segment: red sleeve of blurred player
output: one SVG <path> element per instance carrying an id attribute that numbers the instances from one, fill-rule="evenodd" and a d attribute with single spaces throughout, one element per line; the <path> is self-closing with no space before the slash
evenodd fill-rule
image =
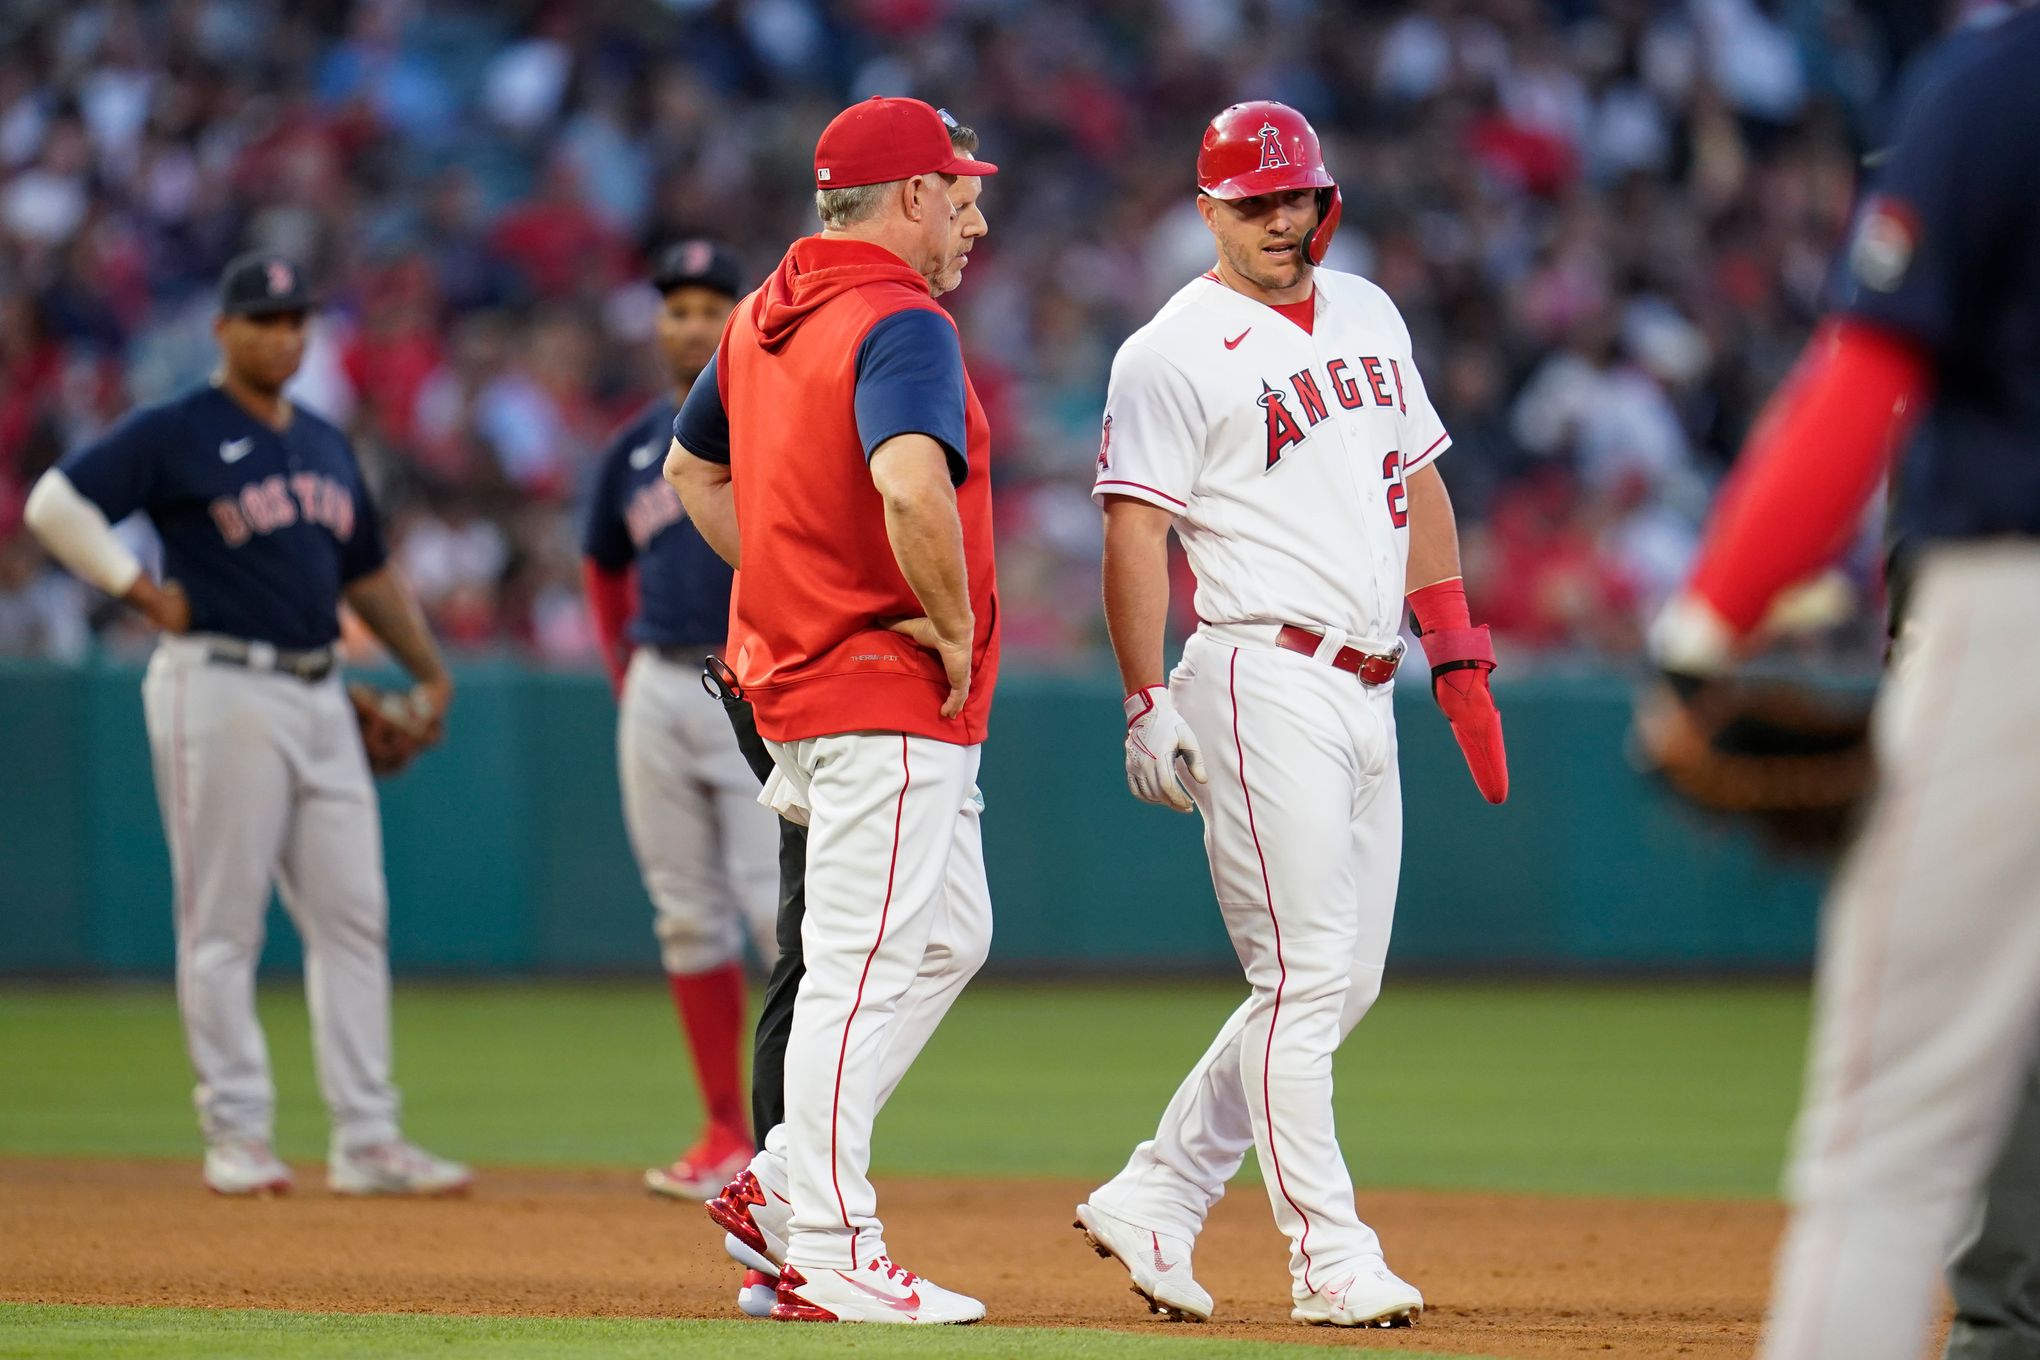
<path id="1" fill-rule="evenodd" d="M 603 662 L 615 690 L 620 694 L 630 649 L 623 633 L 636 608 L 635 573 L 630 569 L 616 571 L 606 570 L 585 556 L 582 562 L 583 579 Z"/>
<path id="2" fill-rule="evenodd" d="M 1931 364 L 1925 351 L 1907 338 L 1859 321 L 1838 318 L 1821 324 L 1792 374 L 1762 413 L 1712 514 L 1691 582 L 1691 591 L 1705 599 L 1739 636 L 1754 630 L 1781 592 L 1811 575 L 1845 548 L 1862 512 L 1931 392 Z"/>

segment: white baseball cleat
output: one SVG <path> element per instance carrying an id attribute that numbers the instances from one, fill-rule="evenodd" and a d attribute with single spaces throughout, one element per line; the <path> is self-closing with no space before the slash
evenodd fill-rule
<path id="1" fill-rule="evenodd" d="M 328 1186 L 333 1193 L 347 1195 L 451 1196 L 463 1194 L 471 1188 L 474 1176 L 468 1166 L 430 1154 L 414 1144 L 400 1139 L 351 1149 L 332 1148 L 328 1166 Z"/>
<path id="2" fill-rule="evenodd" d="M 983 1319 L 986 1307 L 976 1299 L 943 1288 L 879 1255 L 855 1270 L 783 1268 L 778 1280 L 777 1300 L 770 1317 L 782 1322 L 858 1322 L 888 1324 L 969 1324 Z"/>
<path id="3" fill-rule="evenodd" d="M 1182 1321 L 1208 1322 L 1214 1309 L 1211 1295 L 1194 1280 L 1190 1263 L 1192 1244 L 1181 1236 L 1162 1236 L 1158 1229 L 1143 1227 L 1086 1203 L 1076 1207 L 1076 1226 L 1101 1258 L 1116 1259 L 1131 1275 L 1133 1291 L 1146 1301 L 1151 1311 Z"/>
<path id="4" fill-rule="evenodd" d="M 1413 1326 L 1424 1308 L 1420 1291 L 1395 1275 L 1380 1258 L 1369 1258 L 1356 1263 L 1354 1274 L 1340 1283 L 1296 1297 L 1291 1319 L 1315 1325 L 1386 1328 Z"/>
<path id="5" fill-rule="evenodd" d="M 703 1207 L 713 1221 L 726 1230 L 725 1250 L 736 1262 L 776 1279 L 786 1255 L 793 1206 L 786 1197 L 765 1187 L 748 1166 Z"/>
<path id="6" fill-rule="evenodd" d="M 222 1196 L 268 1196 L 286 1194 L 292 1187 L 292 1173 L 274 1154 L 267 1142 L 259 1139 L 224 1139 L 208 1145 L 203 1164 L 203 1180 L 208 1189 Z"/>
<path id="7" fill-rule="evenodd" d="M 738 1309 L 745 1316 L 755 1318 L 770 1318 L 776 1302 L 776 1284 L 774 1278 L 757 1269 L 746 1269 L 737 1298 Z"/>

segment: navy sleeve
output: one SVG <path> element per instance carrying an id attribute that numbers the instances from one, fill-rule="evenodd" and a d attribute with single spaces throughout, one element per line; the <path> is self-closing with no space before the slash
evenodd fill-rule
<path id="1" fill-rule="evenodd" d="M 356 505 L 351 535 L 341 544 L 340 578 L 343 586 L 384 567 L 388 554 L 378 510 L 356 463 L 354 483 Z M 355 461 L 351 447 L 346 448 L 350 462 Z"/>
<path id="2" fill-rule="evenodd" d="M 720 391 L 716 360 L 712 357 L 692 386 L 674 422 L 673 435 L 688 452 L 702 459 L 727 465 L 730 460 L 729 422 Z"/>
<path id="3" fill-rule="evenodd" d="M 116 523 L 136 511 L 147 508 L 156 488 L 160 459 L 177 441 L 176 418 L 162 407 L 143 407 L 128 414 L 102 436 L 65 456 L 58 465 L 78 492 L 98 507 L 110 523 Z"/>
<path id="4" fill-rule="evenodd" d="M 968 474 L 965 376 L 960 344 L 953 324 L 941 312 L 914 307 L 882 318 L 867 334 L 858 352 L 855 411 L 859 435 L 868 459 L 885 441 L 902 434 L 921 433 L 944 445 L 953 482 L 960 484 Z"/>
<path id="5" fill-rule="evenodd" d="M 635 436 L 645 434 L 655 437 L 663 431 L 655 427 L 647 433 L 640 422 L 620 434 L 603 455 L 589 489 L 582 536 L 582 554 L 605 570 L 616 571 L 626 569 L 634 559 L 635 551 L 622 510 L 620 488 L 626 463 L 632 449 L 643 441 Z"/>
<path id="6" fill-rule="evenodd" d="M 1837 299 L 1841 312 L 1904 333 L 1937 352 L 1957 336 L 1964 296 L 1979 285 L 1978 270 L 1989 270 L 2017 193 L 2008 161 L 1994 139 L 1975 135 L 1994 81 L 1943 81 L 1908 112 L 1901 136 L 1859 216 L 1846 258 Z"/>

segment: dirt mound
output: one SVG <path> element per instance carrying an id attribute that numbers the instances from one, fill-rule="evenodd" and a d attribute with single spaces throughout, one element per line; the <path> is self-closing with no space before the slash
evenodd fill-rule
<path id="1" fill-rule="evenodd" d="M 731 1317 L 738 1272 L 721 1252 L 720 1235 L 696 1208 L 649 1198 L 627 1172 L 490 1170 L 468 1200 L 420 1202 L 354 1201 L 327 1195 L 317 1168 L 299 1167 L 300 1190 L 280 1201 L 228 1201 L 204 1193 L 193 1163 L 0 1160 L 0 1298 L 36 1302 L 467 1314 Z M 1467 1353 L 1521 1360 L 1613 1354 L 1627 1359 L 1745 1357 L 1753 1350 L 1781 1211 L 1762 1203 L 1663 1202 L 1365 1190 L 1361 1209 L 1382 1234 L 1393 1266 L 1423 1290 L 1430 1307 L 1413 1332 L 1356 1334 L 1289 1323 L 1285 1250 L 1260 1189 L 1245 1186 L 1221 1204 L 1197 1249 L 1196 1273 L 1217 1299 L 1218 1319 L 1195 1334 Z M 1040 1180 L 941 1181 L 880 1178 L 889 1243 L 901 1261 L 986 1300 L 992 1324 L 1101 1326 L 1147 1331 L 1183 1326 L 1149 1319 L 1116 1266 L 1093 1257 L 1069 1223 L 1086 1185 Z"/>

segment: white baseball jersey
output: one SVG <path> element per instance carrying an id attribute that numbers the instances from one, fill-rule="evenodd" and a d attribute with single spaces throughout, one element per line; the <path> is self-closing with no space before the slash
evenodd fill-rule
<path id="1" fill-rule="evenodd" d="M 1131 496 L 1171 511 L 1198 583 L 1194 607 L 1206 623 L 1293 623 L 1340 629 L 1352 637 L 1386 643 L 1401 631 L 1408 533 L 1404 478 L 1439 457 L 1450 441 L 1417 373 L 1407 326 L 1383 289 L 1356 275 L 1318 269 L 1311 331 L 1206 274 L 1188 284 L 1122 346 L 1113 364 L 1093 495 Z"/>

